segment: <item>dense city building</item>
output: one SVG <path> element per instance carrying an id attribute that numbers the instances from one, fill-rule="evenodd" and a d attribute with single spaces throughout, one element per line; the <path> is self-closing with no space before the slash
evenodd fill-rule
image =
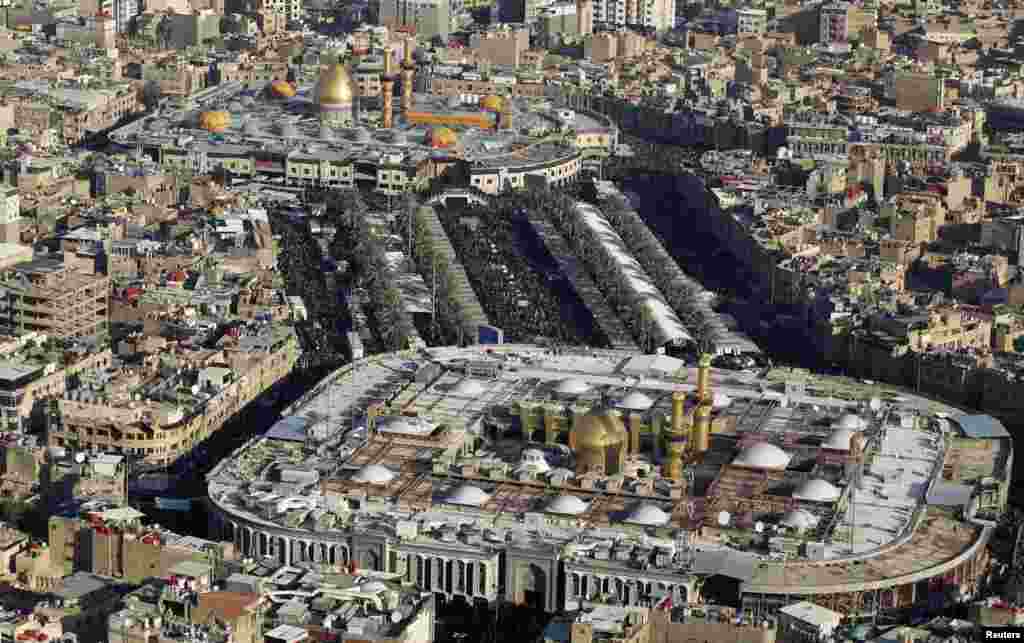
<path id="1" fill-rule="evenodd" d="M 208 643 L 525 642 L 963 643 L 1022 622 L 1024 541 L 1012 442 L 1024 416 L 1024 91 L 1014 3 L 879 0 L 735 4 L 649 0 L 146 0 L 7 3 L 0 26 L 0 576 L 0 641 Z"/>

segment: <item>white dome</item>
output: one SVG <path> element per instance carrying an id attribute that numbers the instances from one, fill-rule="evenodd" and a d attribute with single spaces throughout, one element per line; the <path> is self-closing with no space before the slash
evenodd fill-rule
<path id="1" fill-rule="evenodd" d="M 554 390 L 557 393 L 565 395 L 579 395 L 588 392 L 591 387 L 588 383 L 583 380 L 574 378 L 566 379 L 558 383 Z"/>
<path id="2" fill-rule="evenodd" d="M 643 393 L 634 391 L 625 396 L 616 403 L 616 406 L 623 409 L 638 411 L 645 411 L 649 409 L 653 406 L 653 400 Z"/>
<path id="3" fill-rule="evenodd" d="M 536 449 L 526 449 L 521 453 L 520 468 L 525 467 L 532 471 L 542 473 L 548 472 L 551 468 L 543 451 Z"/>
<path id="4" fill-rule="evenodd" d="M 584 512 L 588 509 L 588 504 L 576 496 L 570 495 L 561 495 L 547 505 L 546 511 L 553 513 L 569 515 L 576 515 Z"/>
<path id="5" fill-rule="evenodd" d="M 817 524 L 818 520 L 813 514 L 801 509 L 787 511 L 780 522 L 784 526 L 801 530 L 805 530 L 813 527 Z"/>
<path id="6" fill-rule="evenodd" d="M 824 442 L 822 446 L 832 450 L 845 451 L 849 451 L 851 438 L 858 432 L 854 429 L 840 427 L 835 429 L 827 441 Z"/>
<path id="7" fill-rule="evenodd" d="M 431 423 L 421 418 L 417 418 L 398 416 L 391 416 L 378 419 L 376 425 L 378 431 L 386 433 L 393 433 L 411 435 L 423 435 L 432 433 L 436 427 Z"/>
<path id="8" fill-rule="evenodd" d="M 767 442 L 759 442 L 746 448 L 734 460 L 732 464 L 756 468 L 773 469 L 785 468 L 789 464 L 790 456 L 780 448 Z"/>
<path id="9" fill-rule="evenodd" d="M 865 422 L 860 416 L 850 413 L 842 415 L 834 426 L 837 428 L 846 429 L 854 431 L 858 431 L 864 428 Z"/>
<path id="10" fill-rule="evenodd" d="M 731 405 L 733 400 L 729 395 L 721 392 L 715 392 L 713 396 L 713 400 L 712 404 L 714 409 L 720 409 L 725 408 Z"/>
<path id="11" fill-rule="evenodd" d="M 819 502 L 832 502 L 836 500 L 840 497 L 840 491 L 830 483 L 821 479 L 808 479 L 798 486 L 792 496 L 797 499 Z"/>
<path id="12" fill-rule="evenodd" d="M 469 379 L 464 379 L 451 389 L 451 393 L 463 397 L 475 397 L 480 395 L 486 390 L 483 384 L 478 381 Z"/>
<path id="13" fill-rule="evenodd" d="M 446 499 L 447 503 L 470 506 L 479 506 L 485 503 L 490 499 L 490 495 L 479 488 L 472 485 L 460 485 Z"/>
<path id="14" fill-rule="evenodd" d="M 350 478 L 356 482 L 375 484 L 385 484 L 393 480 L 397 474 L 383 465 L 374 464 L 370 464 L 363 467 Z"/>
<path id="15" fill-rule="evenodd" d="M 658 526 L 666 524 L 669 520 L 669 515 L 659 508 L 650 504 L 645 504 L 639 506 L 632 511 L 626 521 L 635 524 L 654 526 Z"/>

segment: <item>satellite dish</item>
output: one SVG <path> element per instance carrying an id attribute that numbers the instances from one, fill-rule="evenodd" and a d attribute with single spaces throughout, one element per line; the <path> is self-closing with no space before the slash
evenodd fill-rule
<path id="1" fill-rule="evenodd" d="M 403 617 L 402 613 L 397 610 L 390 613 L 390 618 L 392 623 L 395 624 L 400 623 Z"/>
<path id="2" fill-rule="evenodd" d="M 74 455 L 75 462 L 80 463 L 84 463 L 86 459 L 86 455 L 82 452 L 79 452 Z"/>
<path id="3" fill-rule="evenodd" d="M 763 522 L 759 521 L 757 522 L 756 522 L 754 526 L 755 532 L 759 533 L 763 533 L 765 529 L 765 525 Z"/>
<path id="4" fill-rule="evenodd" d="M 731 518 L 731 514 L 726 511 L 721 511 L 718 515 L 718 524 L 723 527 L 729 525 Z"/>
<path id="5" fill-rule="evenodd" d="M 871 398 L 869 405 L 872 411 L 876 412 L 880 410 L 882 405 L 881 400 L 876 397 Z"/>

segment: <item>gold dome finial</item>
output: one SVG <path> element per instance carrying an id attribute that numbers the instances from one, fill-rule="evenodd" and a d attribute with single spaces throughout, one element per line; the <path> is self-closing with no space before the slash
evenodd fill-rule
<path id="1" fill-rule="evenodd" d="M 316 92 L 316 99 L 319 106 L 347 105 L 353 102 L 354 93 L 352 80 L 345 66 L 340 63 L 335 63 L 323 71 L 318 82 Z"/>
<path id="2" fill-rule="evenodd" d="M 611 446 L 623 445 L 627 439 L 627 433 L 621 419 L 609 413 L 589 413 L 581 418 L 572 429 L 573 448 L 577 451 L 591 449 L 604 449 Z"/>

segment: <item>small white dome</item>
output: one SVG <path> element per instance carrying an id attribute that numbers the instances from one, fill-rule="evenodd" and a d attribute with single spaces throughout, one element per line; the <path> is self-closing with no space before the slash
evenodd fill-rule
<path id="1" fill-rule="evenodd" d="M 786 512 L 780 522 L 784 526 L 800 530 L 805 530 L 813 527 L 817 524 L 818 520 L 813 514 L 801 509 L 797 509 Z"/>
<path id="2" fill-rule="evenodd" d="M 832 502 L 836 500 L 840 497 L 840 491 L 830 483 L 824 480 L 815 478 L 807 480 L 800 484 L 794 492 L 793 497 L 797 499 L 819 502 Z"/>
<path id="3" fill-rule="evenodd" d="M 748 467 L 770 469 L 779 469 L 784 468 L 788 465 L 791 458 L 787 453 L 778 447 L 766 442 L 759 442 L 746 448 L 734 459 L 733 464 Z"/>
<path id="4" fill-rule="evenodd" d="M 732 403 L 732 398 L 727 394 L 720 392 L 715 392 L 713 395 L 713 400 L 712 404 L 714 409 L 720 409 L 729 407 Z"/>
<path id="5" fill-rule="evenodd" d="M 850 413 L 842 415 L 834 426 L 837 428 L 846 429 L 853 431 L 858 431 L 863 429 L 866 423 L 860 416 Z"/>
<path id="6" fill-rule="evenodd" d="M 544 452 L 538 449 L 526 449 L 521 453 L 520 468 L 525 467 L 532 471 L 540 473 L 544 473 L 549 471 L 551 467 L 546 458 Z"/>
<path id="7" fill-rule="evenodd" d="M 437 426 L 421 418 L 406 417 L 400 416 L 391 416 L 378 419 L 376 423 L 377 430 L 386 433 L 393 433 L 411 435 L 423 435 L 432 433 Z"/>
<path id="8" fill-rule="evenodd" d="M 583 380 L 576 378 L 568 378 L 558 383 L 554 390 L 557 393 L 565 395 L 579 395 L 587 392 L 592 388 L 589 384 Z"/>
<path id="9" fill-rule="evenodd" d="M 649 409 L 653 406 L 653 401 L 646 395 L 640 392 L 635 391 L 626 395 L 616 403 L 617 408 L 636 411 L 645 411 Z"/>
<path id="10" fill-rule="evenodd" d="M 851 438 L 857 433 L 856 429 L 840 427 L 835 429 L 829 438 L 824 442 L 822 446 L 828 449 L 842 451 L 849 451 Z"/>
<path id="11" fill-rule="evenodd" d="M 577 515 L 586 511 L 589 505 L 577 496 L 569 495 L 560 495 L 547 505 L 546 512 L 569 515 Z"/>
<path id="12" fill-rule="evenodd" d="M 383 465 L 375 464 L 370 464 L 364 466 L 351 477 L 352 481 L 373 484 L 385 484 L 393 480 L 397 474 Z"/>
<path id="13" fill-rule="evenodd" d="M 634 509 L 629 515 L 626 521 L 633 524 L 656 526 L 665 525 L 669 520 L 669 515 L 659 508 L 655 506 L 647 504 L 643 504 Z"/>
<path id="14" fill-rule="evenodd" d="M 475 397 L 480 395 L 486 390 L 483 384 L 476 380 L 468 379 L 464 379 L 451 389 L 451 393 L 463 397 Z"/>
<path id="15" fill-rule="evenodd" d="M 490 499 L 490 495 L 474 485 L 460 485 L 446 499 L 447 503 L 469 506 L 479 506 L 485 503 Z"/>

